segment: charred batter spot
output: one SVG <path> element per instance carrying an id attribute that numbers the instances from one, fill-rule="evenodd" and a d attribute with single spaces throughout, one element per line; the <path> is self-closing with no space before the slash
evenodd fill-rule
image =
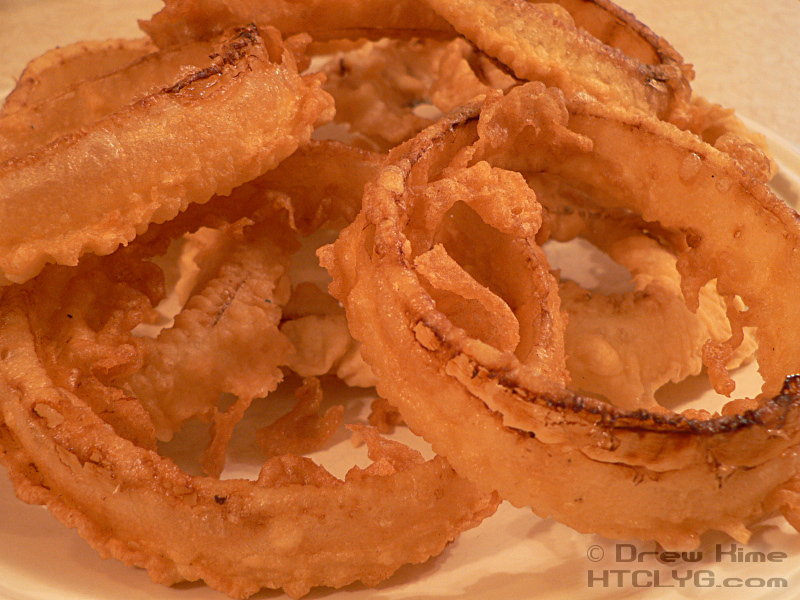
<path id="1" fill-rule="evenodd" d="M 208 56 L 213 60 L 219 60 L 215 64 L 193 73 L 165 90 L 166 93 L 176 93 L 197 82 L 221 75 L 224 71 L 225 66 L 234 66 L 246 58 L 249 54 L 246 50 L 259 44 L 261 41 L 255 24 L 238 30 L 233 38 L 226 43 L 219 51 Z"/>
<path id="2" fill-rule="evenodd" d="M 212 65 L 193 74 L 172 86 L 163 90 L 167 93 L 177 93 L 189 86 L 199 81 L 207 79 L 220 74 L 224 71 L 220 65 Z"/>

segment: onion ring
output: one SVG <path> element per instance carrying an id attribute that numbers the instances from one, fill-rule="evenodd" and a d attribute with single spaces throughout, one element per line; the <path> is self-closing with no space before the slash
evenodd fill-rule
<path id="1" fill-rule="evenodd" d="M 614 20 L 628 35 L 616 37 L 596 28 L 610 42 L 629 39 L 646 40 L 654 52 L 646 53 L 651 61 L 644 63 L 577 29 L 568 15 L 569 23 L 556 17 L 552 11 L 541 7 L 549 5 L 521 0 L 484 0 L 467 6 L 457 2 L 435 0 L 394 2 L 386 6 L 375 0 L 345 7 L 330 1 L 311 0 L 291 5 L 285 3 L 253 4 L 210 0 L 193 4 L 172 0 L 150 20 L 140 24 L 160 48 L 218 35 L 221 28 L 253 22 L 261 26 L 274 26 L 286 34 L 307 32 L 316 40 L 385 36 L 453 38 L 452 26 L 484 51 L 510 67 L 521 79 L 538 80 L 564 88 L 569 93 L 582 91 L 663 117 L 689 101 L 690 89 L 686 75 L 691 76 L 690 68 L 683 69 L 681 56 L 630 15 L 608 3 L 592 3 L 593 8 L 576 11 L 580 24 L 595 22 L 598 14 L 605 15 L 605 23 Z M 528 36 L 504 36 L 501 44 L 498 34 L 514 21 L 526 24 L 514 30 L 529 30 Z M 547 41 L 534 44 L 533 39 L 545 36 Z M 574 12 L 576 3 L 566 2 Z M 640 44 L 636 43 L 638 56 L 642 53 Z M 533 52 L 534 45 L 542 54 Z M 496 54 L 502 48 L 505 55 Z"/>
<path id="2" fill-rule="evenodd" d="M 567 11 L 577 27 L 584 29 L 606 45 L 619 49 L 628 56 L 644 64 L 658 65 L 658 64 L 679 66 L 686 74 L 687 79 L 692 80 L 691 67 L 683 63 L 683 59 L 671 45 L 644 24 L 638 21 L 634 15 L 619 7 L 609 0 L 558 0 L 554 3 Z M 551 4 L 546 0 L 527 0 L 537 4 Z"/>
<path id="3" fill-rule="evenodd" d="M 307 33 L 317 40 L 393 37 L 454 37 L 454 32 L 449 25 L 417 0 L 373 0 L 357 3 L 347 0 L 313 0 L 260 2 L 207 0 L 188 2 L 181 0 L 165 0 L 165 7 L 148 21 L 141 21 L 140 26 L 160 48 L 164 48 L 191 40 L 201 40 L 216 36 L 227 28 L 253 22 L 260 27 L 273 26 L 287 35 Z"/>
<path id="4" fill-rule="evenodd" d="M 698 309 L 694 312 L 688 309 L 682 295 L 675 253 L 669 242 L 678 243 L 677 237 L 635 218 L 613 218 L 608 215 L 587 212 L 580 206 L 551 205 L 552 197 L 543 201 L 559 213 L 548 212 L 548 234 L 559 241 L 570 241 L 577 235 L 630 273 L 630 281 L 611 292 L 600 289 L 586 289 L 562 273 L 559 288 L 562 309 L 568 314 L 565 341 L 568 368 L 574 389 L 601 397 L 619 407 L 628 409 L 657 407 L 655 392 L 668 382 L 680 382 L 690 376 L 699 375 L 703 366 L 703 346 L 709 339 L 721 344 L 731 337 L 727 303 L 716 291 L 716 281 L 710 282 L 700 289 Z M 749 362 L 754 356 L 756 344 L 752 330 L 748 329 L 744 340 L 726 366 L 731 370 Z M 553 268 L 561 268 L 557 249 Z M 545 238 L 541 231 L 537 239 Z"/>
<path id="5" fill-rule="evenodd" d="M 691 89 L 679 65 L 647 65 L 635 60 L 577 29 L 571 20 L 566 22 L 540 5 L 521 0 L 481 0 L 477 1 L 425 0 L 429 5 L 482 50 L 509 67 L 522 80 L 543 82 L 560 88 L 569 96 L 582 92 L 589 93 L 601 101 L 618 103 L 628 108 L 666 119 L 688 101 Z"/>
<path id="6" fill-rule="evenodd" d="M 65 135 L 89 126 L 150 94 L 155 90 L 168 88 L 185 77 L 187 72 L 197 72 L 209 66 L 209 58 L 218 44 L 208 43 L 191 43 L 169 51 L 151 53 L 100 76 L 83 78 L 62 89 L 55 90 L 43 100 L 19 107 L 13 114 L 4 114 L 0 120 L 0 162 L 18 155 L 29 153 Z M 124 52 L 123 57 L 128 58 L 128 53 Z"/>
<path id="7" fill-rule="evenodd" d="M 0 283 L 23 282 L 38 273 L 45 263 L 74 264 L 83 252 L 108 253 L 146 229 L 148 223 L 167 220 L 194 202 L 205 202 L 215 193 L 227 195 L 232 188 L 271 169 L 307 139 L 318 120 L 332 117 L 331 99 L 319 89 L 320 79 L 299 77 L 292 54 L 284 50 L 274 30 L 266 46 L 253 28 L 241 31 L 209 66 L 71 136 L 62 137 L 32 153 L 0 164 L 0 195 L 5 226 L 0 241 Z M 266 91 L 275 104 L 258 101 Z M 197 152 L 185 153 L 187 147 L 198 148 Z M 206 131 L 214 131 L 214 138 L 207 137 Z"/>
<path id="8" fill-rule="evenodd" d="M 286 33 L 306 31 L 317 41 L 384 37 L 452 39 L 456 30 L 522 80 L 537 80 L 563 88 L 567 94 L 584 93 L 665 119 L 713 143 L 720 138 L 719 147 L 737 158 L 742 165 L 766 182 L 776 173 L 776 165 L 769 156 L 763 136 L 749 131 L 730 111 L 692 95 L 690 84 L 695 74 L 673 47 L 630 14 L 606 0 L 559 0 L 553 3 L 536 0 L 490 0 L 455 2 L 448 0 L 406 0 L 386 6 L 375 0 L 345 7 L 329 0 L 307 0 L 289 5 L 283 2 L 256 5 L 238 0 L 227 2 L 212 0 L 196 3 L 168 0 L 164 9 L 140 25 L 162 47 L 213 37 L 224 27 L 255 22 L 261 26 L 274 26 Z"/>
<path id="9" fill-rule="evenodd" d="M 797 219 L 766 187 L 746 174 L 730 157 L 663 122 L 583 99 L 565 103 L 560 92 L 529 83 L 500 98 L 495 93 L 482 105 L 467 106 L 395 150 L 365 194 L 363 211 L 334 245 L 321 249 L 320 258 L 334 279 L 330 292 L 344 304 L 353 335 L 362 342 L 362 354 L 379 379 L 378 391 L 398 407 L 405 421 L 464 475 L 519 506 L 531 506 L 540 516 L 552 516 L 580 531 L 610 536 L 654 539 L 671 548 L 695 547 L 704 531 L 717 528 L 746 541 L 748 524 L 763 517 L 776 495 L 796 475 L 800 457 L 800 399 L 796 379 L 782 380 L 797 369 L 795 342 L 784 334 L 800 320 L 792 292 L 774 294 L 774 281 L 796 281 L 796 244 L 800 236 Z M 555 282 L 539 287 L 538 350 L 549 360 L 545 369 L 524 362 L 532 351 L 503 352 L 456 325 L 437 306 L 414 268 L 415 258 L 432 248 L 430 235 L 444 215 L 427 200 L 457 172 L 476 168 L 486 162 L 524 172 L 545 172 L 568 180 L 606 211 L 629 211 L 685 234 L 689 245 L 677 258 L 685 298 L 696 307 L 699 288 L 715 276 L 720 294 L 740 296 L 749 310 L 735 318 L 757 328 L 765 395 L 750 411 L 713 417 L 622 410 L 569 391 L 551 354 L 564 356 L 553 327 L 558 311 L 549 299 Z M 514 240 L 521 255 L 529 254 L 535 237 L 530 232 Z M 517 282 L 505 280 L 494 284 L 494 293 L 510 302 L 504 288 Z M 502 226 L 521 228 L 520 218 Z M 493 192 L 506 197 L 511 193 L 500 187 Z"/>
<path id="10" fill-rule="evenodd" d="M 214 422 L 205 471 L 218 475 L 227 440 L 252 399 L 274 388 L 287 345 L 276 325 L 287 294 L 285 252 L 291 229 L 265 226 L 275 213 L 285 209 L 293 231 L 311 231 L 332 218 L 349 220 L 358 204 L 352 191 L 361 181 L 334 182 L 345 165 L 324 164 L 331 144 L 309 144 L 262 177 L 252 168 L 223 209 L 228 182 L 195 203 L 159 228 L 156 218 L 134 245 L 107 260 L 87 257 L 73 271 L 46 267 L 39 280 L 0 291 L 0 450 L 22 498 L 47 504 L 64 521 L 77 526 L 101 551 L 144 566 L 161 582 L 200 578 L 236 597 L 267 585 L 301 596 L 311 585 L 381 580 L 401 562 L 420 560 L 494 510 L 493 488 L 583 530 L 596 531 L 603 503 L 617 502 L 621 514 L 599 528 L 604 534 L 651 536 L 672 547 L 689 547 L 705 529 L 719 528 L 745 540 L 749 523 L 777 506 L 798 523 L 797 379 L 781 382 L 787 362 L 767 355 L 765 395 L 759 403 L 745 399 L 728 405 L 725 417 L 619 411 L 570 391 L 563 312 L 556 281 L 535 242 L 541 235 L 542 212 L 526 182 L 540 173 L 565 180 L 599 209 L 615 216 L 632 212 L 665 224 L 685 242 L 675 249 L 688 302 L 698 304 L 702 286 L 729 267 L 756 269 L 737 260 L 749 248 L 762 248 L 764 220 L 732 234 L 748 240 L 732 249 L 704 223 L 687 225 L 695 217 L 637 200 L 643 175 L 662 172 L 633 160 L 633 177 L 615 159 L 614 135 L 659 155 L 692 153 L 677 172 L 681 180 L 730 175 L 716 190 L 721 194 L 738 184 L 744 193 L 719 205 L 741 215 L 740 205 L 790 222 L 735 165 L 647 119 L 599 107 L 580 95 L 598 81 L 579 64 L 548 55 L 543 62 L 522 61 L 519 72 L 564 86 L 570 99 L 531 86 L 468 108 L 393 154 L 368 191 L 364 213 L 336 249 L 322 251 L 356 327 L 369 329 L 373 312 L 385 329 L 373 334 L 372 358 L 384 367 L 381 381 L 418 427 L 488 491 L 483 496 L 456 478 L 442 458 L 424 464 L 417 454 L 379 438 L 372 429 L 355 428 L 377 460 L 368 470 L 354 469 L 342 483 L 306 460 L 284 455 L 266 464 L 257 483 L 232 484 L 187 476 L 153 453 L 156 438 L 197 416 Z M 615 82 L 607 100 L 678 122 L 704 115 L 704 107 L 683 115 L 691 71 L 657 39 L 605 1 L 586 3 L 611 15 L 591 42 L 571 24 L 581 18 L 557 5 L 519 5 L 532 23 L 544 23 L 555 51 L 588 45 Z M 132 322 L 146 321 L 160 292 L 159 274 L 141 260 L 182 228 L 196 230 L 203 221 L 234 240 L 232 253 L 209 251 L 211 262 L 222 262 L 225 277 L 200 277 L 212 298 L 197 294 L 173 329 L 156 342 L 133 342 L 128 334 Z M 350 6 L 315 1 L 269 5 L 259 18 L 289 32 L 319 18 L 316 40 L 378 35 L 453 37 L 449 23 L 404 1 L 382 12 L 378 3 Z M 767 285 L 737 271 L 719 284 L 730 326 L 729 339 L 710 339 L 702 351 L 716 387 L 729 389 L 726 366 L 748 326 L 759 326 L 768 341 L 780 304 L 758 304 Z M 418 529 L 396 542 L 378 543 L 383 556 L 361 560 L 353 522 L 398 488 L 413 490 L 410 517 L 418 521 L 433 498 L 444 528 L 438 531 Z M 162 33 L 204 37 L 249 16 L 210 0 L 199 3 L 213 18 L 194 19 L 191 3 L 175 0 L 162 12 Z M 340 553 L 324 567 L 313 559 L 297 562 L 289 551 L 255 565 L 247 560 L 256 545 L 288 549 L 299 534 L 288 523 L 300 513 L 307 533 L 323 519 L 336 521 L 328 532 L 337 544 L 303 546 L 298 552 Z M 273 428 L 319 441 L 339 422 L 334 411 L 319 419 L 316 392 Z M 317 107 L 304 111 L 306 131 L 330 116 L 315 77 L 304 78 Z M 758 152 L 749 157 L 737 140 L 721 135 L 717 146 L 766 178 Z M 254 505 L 272 504 L 279 513 L 274 532 L 250 531 Z M 154 527 L 187 526 L 182 540 L 131 521 L 128 506 L 154 513 Z M 463 419 L 464 395 L 469 411 L 465 440 L 452 441 L 436 419 Z M 323 176 L 293 182 L 294 163 L 316 158 Z M 792 271 L 783 259 L 797 233 L 787 226 L 785 246 L 772 236 L 780 276 Z M 430 376 L 421 389 L 396 377 L 407 368 L 404 343 L 413 345 L 411 378 Z M 475 32 L 483 45 L 505 60 L 497 32 Z M 512 2 L 487 0 L 480 4 L 502 23 Z M 240 545 L 220 556 L 203 553 L 231 534 Z M 299 133 L 268 160 L 279 161 L 307 139 Z M 355 157 L 365 175 L 377 169 L 378 154 Z M 219 392 L 233 390 L 239 399 L 224 413 L 218 405 Z M 409 270 L 404 272 L 346 268 L 356 261 Z M 172 377 L 197 384 L 189 393 L 171 394 Z M 365 289 L 389 298 L 381 315 L 374 299 L 357 296 Z M 438 411 L 420 416 L 435 393 L 444 394 Z M 109 496 L 109 516 L 96 512 L 93 499 Z M 228 379 L 230 362 L 244 357 L 243 373 Z M 347 513 L 326 514 L 326 502 L 346 503 Z M 394 418 L 377 405 L 374 419 L 387 427 Z M 555 473 L 548 485 L 566 485 L 548 498 L 541 482 Z M 698 500 L 679 495 L 693 483 L 700 489 Z M 508 472 L 491 474 L 497 460 L 508 459 Z M 282 60 L 303 42 L 297 39 L 283 46 Z M 64 302 L 45 298 L 50 289 L 62 289 Z M 418 120 L 397 136 L 402 140 L 422 125 Z M 737 301 L 742 280 L 749 313 Z M 606 29 L 616 16 L 623 38 Z M 628 59 L 608 47 L 632 46 Z M 338 356 L 320 366 L 320 374 L 335 368 Z M 638 504 L 652 502 L 649 513 L 633 514 Z M 248 330 L 240 314 L 251 315 L 256 326 Z M 238 323 L 229 328 L 223 319 L 234 312 Z M 378 356 L 387 340 L 394 345 L 385 357 Z M 280 503 L 301 502 L 295 514 Z M 211 524 L 211 532 L 200 529 L 197 516 Z M 104 321 L 88 306 L 102 304 Z M 521 483 L 515 478 L 525 468 L 531 477 Z M 187 347 L 194 360 L 182 366 Z M 589 174 L 604 159 L 602 174 Z M 141 235 L 148 220 L 133 227 Z M 436 70 L 426 65 L 420 79 Z"/>
<path id="11" fill-rule="evenodd" d="M 417 452 L 379 437 L 369 428 L 357 432 L 367 442 L 373 465 L 365 469 L 353 468 L 342 482 L 308 459 L 285 454 L 265 462 L 257 481 L 225 480 L 188 475 L 155 451 L 155 427 L 140 401 L 124 391 L 139 373 L 148 376 L 147 342 L 130 335 L 135 324 L 148 318 L 164 290 L 157 269 L 147 259 L 151 245 L 137 242 L 107 257 L 85 256 L 76 267 L 49 267 L 27 284 L 3 288 L 0 315 L 0 455 L 22 500 L 47 506 L 58 519 L 75 528 L 100 553 L 147 569 L 154 581 L 165 584 L 199 579 L 235 598 L 245 598 L 263 587 L 281 588 L 298 598 L 317 585 L 342 586 L 357 580 L 373 586 L 405 563 L 420 562 L 441 551 L 450 540 L 494 512 L 498 497 L 480 493 L 438 457 L 426 462 Z M 269 313 L 273 308 L 238 297 L 244 288 L 233 281 L 220 290 L 222 319 L 238 303 Z M 216 334 L 210 330 L 207 337 L 234 348 L 233 335 L 258 335 L 260 329 L 239 315 L 239 328 L 229 325 Z M 255 360 L 262 347 L 241 339 L 233 353 L 217 353 L 209 360 Z M 257 369 L 238 378 L 230 373 L 248 403 Z M 152 379 L 185 378 L 186 372 L 164 372 Z M 179 325 L 168 341 L 198 327 Z M 255 281 L 274 279 L 268 271 L 251 273 Z M 181 348 L 191 353 L 209 345 L 193 343 Z M 264 373 L 260 379 L 269 384 L 275 375 Z"/>
<path id="12" fill-rule="evenodd" d="M 24 107 L 33 105 L 58 95 L 79 82 L 90 78 L 102 76 L 122 68 L 133 61 L 158 50 L 148 37 L 136 39 L 114 39 L 102 41 L 84 41 L 53 49 L 30 61 L 20 75 L 17 84 L 5 99 L 0 112 L 0 116 L 8 115 Z"/>

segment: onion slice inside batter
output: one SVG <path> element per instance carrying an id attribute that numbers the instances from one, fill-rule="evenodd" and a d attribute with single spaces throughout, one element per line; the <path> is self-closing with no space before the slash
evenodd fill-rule
<path id="1" fill-rule="evenodd" d="M 520 506 L 531 506 L 540 516 L 552 516 L 580 531 L 610 536 L 654 539 L 671 548 L 695 547 L 702 532 L 717 528 L 745 541 L 749 525 L 767 514 L 798 471 L 800 435 L 800 398 L 795 378 L 783 379 L 798 370 L 795 332 L 800 314 L 793 300 L 799 230 L 797 216 L 725 154 L 666 123 L 585 99 L 566 102 L 560 92 L 532 83 L 456 112 L 393 151 L 374 183 L 366 187 L 363 211 L 336 243 L 321 250 L 321 260 L 334 278 L 330 292 L 344 304 L 354 337 L 362 342 L 362 354 L 379 379 L 378 390 L 398 407 L 405 421 L 465 476 Z M 756 328 L 765 393 L 759 401 L 735 401 L 719 416 L 624 410 L 568 390 L 558 370 L 499 349 L 471 336 L 439 309 L 411 267 L 415 255 L 429 249 L 414 241 L 431 228 L 425 218 L 430 190 L 453 171 L 484 161 L 504 169 L 560 176 L 606 211 L 627 211 L 684 235 L 688 243 L 678 257 L 684 295 L 691 308 L 700 287 L 715 277 L 721 294 L 738 294 L 748 309 L 736 318 Z M 537 332 L 551 324 L 554 335 L 541 338 L 534 348 L 547 356 L 563 356 L 556 310 L 546 304 L 553 292 L 553 283 L 538 286 Z M 529 237 L 514 235 L 513 243 L 520 254 L 532 257 Z M 507 285 L 523 277 L 524 270 L 510 268 L 497 276 Z M 528 192 L 505 181 L 498 197 Z M 699 158 L 700 167 L 688 178 L 680 165 Z M 492 286 L 502 296 L 503 282 Z"/>

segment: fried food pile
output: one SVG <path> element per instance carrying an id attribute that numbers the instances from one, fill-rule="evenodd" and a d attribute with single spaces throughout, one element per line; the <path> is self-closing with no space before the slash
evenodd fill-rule
<path id="1" fill-rule="evenodd" d="M 767 186 L 776 169 L 762 138 L 748 131 L 732 112 L 691 93 L 692 69 L 668 43 L 611 2 L 508 0 L 295 1 L 165 0 L 165 8 L 140 24 L 146 39 L 85 43 L 52 51 L 31 62 L 0 112 L 0 455 L 21 500 L 43 505 L 105 556 L 144 568 L 160 584 L 199 580 L 236 599 L 273 587 L 299 598 L 316 586 L 377 585 L 404 564 L 424 562 L 507 501 L 585 532 L 656 541 L 670 549 L 693 549 L 705 531 L 719 530 L 746 544 L 752 524 L 779 511 L 800 528 L 800 342 L 798 218 Z M 324 405 L 325 382 L 332 378 L 379 392 L 368 422 L 348 423 L 354 443 L 365 443 L 372 463 L 338 478 L 304 455 L 327 444 L 344 425 L 345 405 Z M 264 463 L 255 480 L 223 477 L 227 450 L 251 404 L 268 402 L 283 380 L 298 381 L 295 408 L 257 432 Z M 719 413 L 695 409 L 675 412 L 657 404 L 658 389 L 705 371 L 716 392 L 731 397 L 736 386 L 728 371 L 755 359 L 765 384 L 759 397 L 731 399 Z M 584 288 L 548 262 L 547 244 L 578 240 L 592 246 L 631 272 L 630 289 L 611 293 Z M 194 420 L 208 424 L 208 444 L 198 449 L 203 474 L 184 472 L 159 449 Z M 403 423 L 432 446 L 431 459 L 385 435 Z M 329 292 L 296 266 L 314 251 L 330 277 Z"/>

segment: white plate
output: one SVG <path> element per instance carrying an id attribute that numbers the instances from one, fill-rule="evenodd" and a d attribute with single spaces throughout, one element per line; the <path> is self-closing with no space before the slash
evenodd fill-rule
<path id="1" fill-rule="evenodd" d="M 504 504 L 493 517 L 452 543 L 443 554 L 422 565 L 404 567 L 389 580 L 372 590 L 356 584 L 338 591 L 315 589 L 307 598 L 413 600 L 501 598 L 505 600 L 572 598 L 634 598 L 638 599 L 727 598 L 749 599 L 764 598 L 796 598 L 800 593 L 800 536 L 778 517 L 758 525 L 751 543 L 745 548 L 721 534 L 707 535 L 696 554 L 671 563 L 657 560 L 653 543 L 608 540 L 597 536 L 579 534 L 566 527 Z M 127 567 L 114 560 L 103 561 L 75 532 L 59 524 L 45 509 L 24 504 L 16 499 L 4 473 L 0 473 L 0 598 L 6 600 L 220 600 L 223 596 L 198 583 L 166 588 L 152 583 L 144 571 Z M 800 149 L 753 123 L 766 134 L 783 170 L 774 183 L 777 192 L 790 203 L 800 204 Z M 253 423 L 269 419 L 266 409 L 255 409 L 233 447 L 226 476 L 250 475 L 258 468 L 259 458 L 249 450 Z M 363 451 L 353 451 L 342 434 L 335 445 L 312 456 L 340 475 L 354 461 L 364 465 Z M 367 391 L 350 402 L 348 412 L 364 415 L 370 396 Z M 758 377 L 752 370 L 738 374 L 740 389 L 757 386 Z M 696 392 L 698 385 L 690 384 L 673 388 L 675 396 Z M 170 453 L 183 463 L 181 441 L 171 444 Z M 284 597 L 279 592 L 263 591 L 256 598 Z M 416 445 L 410 434 L 401 431 L 397 436 Z"/>

